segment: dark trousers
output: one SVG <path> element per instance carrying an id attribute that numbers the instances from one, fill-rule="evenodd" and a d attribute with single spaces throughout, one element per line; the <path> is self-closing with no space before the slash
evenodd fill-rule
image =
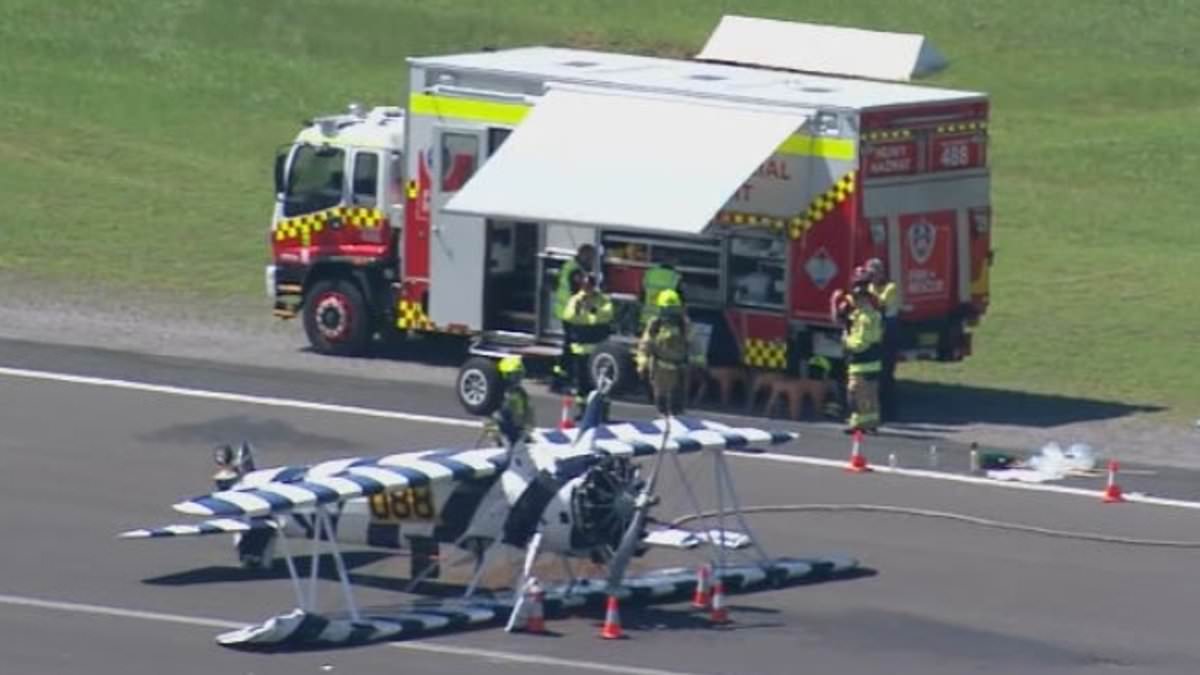
<path id="1" fill-rule="evenodd" d="M 589 363 L 591 354 L 572 354 L 570 362 L 571 364 L 571 375 L 575 385 L 575 395 L 579 401 L 584 402 L 592 390 L 592 379 L 589 370 Z"/>
<path id="2" fill-rule="evenodd" d="M 552 391 L 565 391 L 570 385 L 574 368 L 573 355 L 570 349 L 572 334 L 570 325 L 564 322 L 562 326 L 563 332 L 563 339 L 560 355 L 555 365 L 552 380 Z"/>

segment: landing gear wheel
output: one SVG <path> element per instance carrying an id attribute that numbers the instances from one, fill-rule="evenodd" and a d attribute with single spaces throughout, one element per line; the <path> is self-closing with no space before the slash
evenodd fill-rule
<path id="1" fill-rule="evenodd" d="M 370 320 L 363 295 L 354 283 L 343 280 L 325 280 L 316 283 L 306 296 L 303 315 L 305 330 L 310 343 L 316 352 L 323 354 L 342 356 L 356 356 L 365 353 L 371 337 Z"/>
<path id="2" fill-rule="evenodd" d="M 600 345 L 592 355 L 589 361 L 589 371 L 593 385 L 597 390 L 610 396 L 615 396 L 629 389 L 636 378 L 631 357 L 628 349 L 624 344 L 610 342 Z"/>
<path id="3" fill-rule="evenodd" d="M 483 357 L 472 357 L 460 368 L 456 382 L 456 392 L 460 403 L 469 413 L 479 416 L 489 415 L 497 410 L 500 404 L 500 378 L 496 363 L 490 359 Z"/>

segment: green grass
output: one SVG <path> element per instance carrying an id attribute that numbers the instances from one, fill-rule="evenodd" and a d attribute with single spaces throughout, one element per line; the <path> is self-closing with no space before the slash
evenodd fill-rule
<path id="1" fill-rule="evenodd" d="M 405 78 L 404 56 L 472 50 L 483 45 L 550 43 L 686 55 L 694 52 L 724 12 L 926 33 L 953 63 L 935 82 L 992 93 L 996 265 L 992 309 L 978 333 L 976 356 L 959 365 L 920 366 L 911 373 L 924 379 L 1171 406 L 1181 418 L 1200 412 L 1200 231 L 1195 223 L 1200 169 L 1200 47 L 1200 4 L 1184 0 L 1090 0 L 1086 2 L 1015 0 L 761 0 L 754 2 L 643 0 L 427 0 L 420 2 L 373 0 L 5 0 L 0 6 L 0 271 L 84 290 L 159 289 L 165 297 L 198 300 L 260 294 L 273 150 L 290 139 L 303 117 L 342 109 L 348 100 L 398 104 Z"/>

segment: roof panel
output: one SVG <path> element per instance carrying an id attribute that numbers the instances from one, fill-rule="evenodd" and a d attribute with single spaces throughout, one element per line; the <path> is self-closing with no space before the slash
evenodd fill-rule
<path id="1" fill-rule="evenodd" d="M 738 16 L 724 16 L 697 59 L 756 65 L 800 71 L 876 79 L 905 81 L 928 74 L 945 67 L 946 61 L 922 35 L 886 32 Z"/>
<path id="2" fill-rule="evenodd" d="M 945 102 L 982 97 L 982 93 L 891 82 L 885 82 L 790 72 L 743 66 L 551 47 L 527 47 L 500 51 L 414 58 L 410 61 L 418 66 L 476 71 L 592 86 L 749 100 L 766 103 L 814 107 L 818 106 L 857 109 L 879 106 Z"/>

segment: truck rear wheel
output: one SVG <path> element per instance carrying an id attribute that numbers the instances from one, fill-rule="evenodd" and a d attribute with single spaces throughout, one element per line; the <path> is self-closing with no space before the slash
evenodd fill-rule
<path id="1" fill-rule="evenodd" d="M 593 385 L 596 389 L 611 395 L 617 395 L 631 389 L 636 378 L 631 356 L 627 347 L 619 343 L 608 342 L 599 346 L 590 358 L 589 369 Z"/>
<path id="2" fill-rule="evenodd" d="M 370 326 L 371 322 L 362 293 L 354 283 L 344 280 L 323 280 L 313 285 L 305 300 L 303 314 L 305 330 L 309 341 L 315 351 L 322 354 L 344 356 L 355 356 L 365 353 L 371 336 Z"/>
<path id="3" fill-rule="evenodd" d="M 484 357 L 472 357 L 466 361 L 460 369 L 456 381 L 456 391 L 460 404 L 471 414 L 481 416 L 490 415 L 498 409 L 500 402 L 500 378 L 496 363 L 491 359 Z"/>

